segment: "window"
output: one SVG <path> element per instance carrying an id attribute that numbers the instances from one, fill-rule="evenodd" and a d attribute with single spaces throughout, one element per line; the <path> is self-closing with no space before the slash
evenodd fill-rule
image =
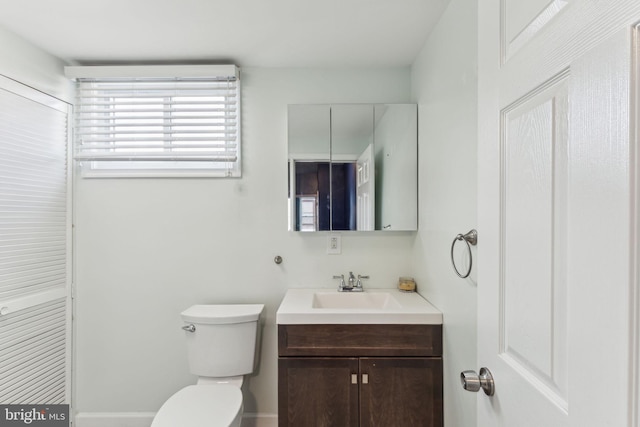
<path id="1" fill-rule="evenodd" d="M 74 158 L 79 164 L 84 177 L 145 177 L 182 176 L 237 177 L 241 175 L 240 148 L 240 87 L 237 68 L 232 66 L 108 66 L 104 67 L 66 67 L 67 76 L 76 79 L 75 138 Z"/>

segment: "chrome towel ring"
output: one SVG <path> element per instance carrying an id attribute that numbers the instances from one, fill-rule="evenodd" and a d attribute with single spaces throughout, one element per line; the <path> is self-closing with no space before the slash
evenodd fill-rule
<path id="1" fill-rule="evenodd" d="M 470 274 L 472 267 L 472 258 L 471 245 L 477 245 L 477 232 L 474 228 L 467 233 L 465 234 L 458 234 L 454 239 L 452 243 L 450 253 L 451 257 L 451 261 L 455 272 L 461 278 L 467 278 Z M 454 258 L 454 248 L 457 241 L 464 241 L 467 246 L 469 257 L 469 266 L 467 271 L 464 275 L 460 273 L 456 266 Z"/>

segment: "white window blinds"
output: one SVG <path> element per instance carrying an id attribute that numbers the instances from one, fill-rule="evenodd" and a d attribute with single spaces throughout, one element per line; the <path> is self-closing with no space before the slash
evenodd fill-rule
<path id="1" fill-rule="evenodd" d="M 67 67 L 67 75 L 76 79 L 75 142 L 74 158 L 81 163 L 83 172 L 89 176 L 240 176 L 240 87 L 236 66 L 206 66 L 202 67 L 170 66 L 145 66 L 141 67 Z"/>

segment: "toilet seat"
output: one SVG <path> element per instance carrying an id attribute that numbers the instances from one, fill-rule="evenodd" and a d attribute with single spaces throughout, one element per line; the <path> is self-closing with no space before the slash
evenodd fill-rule
<path id="1" fill-rule="evenodd" d="M 243 411 L 242 402 L 243 398 L 241 390 L 236 386 L 220 384 L 221 385 L 192 385 L 179 390 L 164 403 L 153 420 L 151 427 L 220 427 L 239 426 Z"/>

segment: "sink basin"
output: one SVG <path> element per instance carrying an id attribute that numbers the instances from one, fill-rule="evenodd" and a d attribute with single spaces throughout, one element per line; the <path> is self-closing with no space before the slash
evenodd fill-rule
<path id="1" fill-rule="evenodd" d="M 396 301 L 390 293 L 374 292 L 365 292 L 353 293 L 332 291 L 334 292 L 315 292 L 313 295 L 312 308 L 343 309 L 371 309 L 400 308 L 400 304 Z"/>
<path id="2" fill-rule="evenodd" d="M 289 289 L 281 303 L 276 315 L 276 324 L 442 324 L 442 313 L 417 293 L 407 293 L 401 292 L 396 289 L 368 289 L 360 293 L 339 292 L 334 289 Z"/>

